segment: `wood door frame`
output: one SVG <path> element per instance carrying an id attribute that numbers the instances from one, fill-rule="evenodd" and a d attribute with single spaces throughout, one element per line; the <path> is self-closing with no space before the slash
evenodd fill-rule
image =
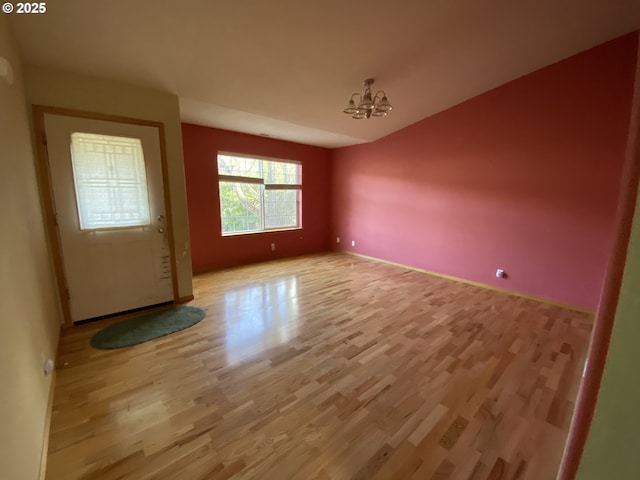
<path id="1" fill-rule="evenodd" d="M 174 234 L 168 175 L 168 170 L 164 124 L 159 122 L 71 109 L 39 105 L 32 105 L 34 139 L 35 143 L 39 185 L 45 219 L 45 224 L 52 255 L 56 277 L 59 297 L 63 315 L 63 327 L 69 327 L 73 326 L 70 307 L 70 299 L 68 291 L 63 259 L 62 248 L 57 224 L 45 127 L 44 116 L 46 114 L 105 121 L 158 128 L 162 179 L 164 194 L 165 213 L 170 255 L 173 296 L 173 303 L 179 303 L 179 296 Z"/>

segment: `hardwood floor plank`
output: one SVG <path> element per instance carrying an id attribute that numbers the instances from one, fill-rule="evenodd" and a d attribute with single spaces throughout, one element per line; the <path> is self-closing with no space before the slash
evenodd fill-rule
<path id="1" fill-rule="evenodd" d="M 93 334 L 116 319 L 66 330 L 61 341 L 50 433 L 47 473 L 48 480 L 95 479 L 247 479 L 331 479 L 552 480 L 558 468 L 581 375 L 592 323 L 589 315 L 344 254 L 328 253 L 229 269 L 194 277 L 194 305 L 207 309 L 205 320 L 189 329 L 133 347 L 109 351 L 93 350 L 88 343 Z"/>

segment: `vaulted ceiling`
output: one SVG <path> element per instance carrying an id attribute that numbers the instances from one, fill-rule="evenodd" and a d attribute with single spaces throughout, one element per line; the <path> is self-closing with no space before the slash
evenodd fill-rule
<path id="1" fill-rule="evenodd" d="M 611 39 L 640 28 L 640 0 L 312 0 L 48 0 L 46 14 L 11 15 L 11 22 L 26 62 L 170 92 L 179 97 L 182 121 L 320 146 L 335 147 L 372 141 L 523 75 Z M 353 92 L 360 91 L 363 79 L 375 77 L 374 89 L 384 89 L 395 109 L 386 117 L 356 120 L 341 112 Z"/>

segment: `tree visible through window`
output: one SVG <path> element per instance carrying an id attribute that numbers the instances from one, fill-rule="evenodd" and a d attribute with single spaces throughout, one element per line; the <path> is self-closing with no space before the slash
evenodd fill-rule
<path id="1" fill-rule="evenodd" d="M 223 235 L 300 227 L 301 175 L 301 166 L 298 162 L 241 156 L 230 154 L 217 154 L 218 166 L 222 228 Z"/>

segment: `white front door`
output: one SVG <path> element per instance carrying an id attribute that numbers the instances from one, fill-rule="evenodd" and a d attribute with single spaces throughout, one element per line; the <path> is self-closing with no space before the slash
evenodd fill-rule
<path id="1" fill-rule="evenodd" d="M 53 197 L 72 321 L 78 321 L 166 302 L 173 301 L 173 286 L 163 187 L 159 133 L 156 127 L 57 115 L 46 113 L 44 118 Z"/>

